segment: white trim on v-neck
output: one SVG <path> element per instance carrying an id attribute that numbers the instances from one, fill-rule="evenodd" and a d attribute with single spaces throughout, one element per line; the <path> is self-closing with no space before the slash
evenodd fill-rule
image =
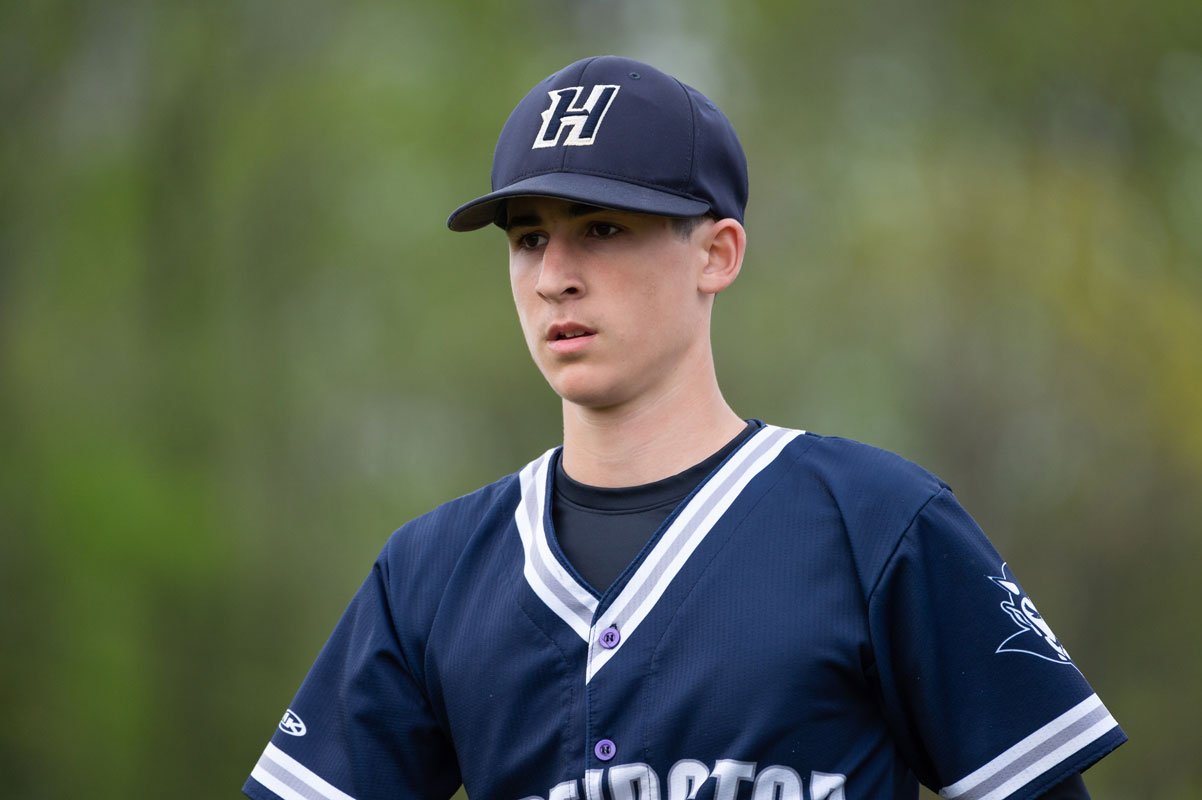
<path id="1" fill-rule="evenodd" d="M 649 550 L 641 554 L 636 569 L 602 613 L 597 613 L 601 601 L 557 558 L 546 526 L 550 485 L 549 469 L 557 448 L 550 450 L 520 471 L 521 498 L 514 515 L 524 551 L 524 578 L 541 601 L 589 645 L 586 683 L 623 648 L 693 553 L 752 479 L 777 458 L 786 445 L 804 432 L 767 425 L 749 437 L 691 496 Z M 605 648 L 598 643 L 599 633 L 614 625 L 621 632 L 617 647 Z"/>

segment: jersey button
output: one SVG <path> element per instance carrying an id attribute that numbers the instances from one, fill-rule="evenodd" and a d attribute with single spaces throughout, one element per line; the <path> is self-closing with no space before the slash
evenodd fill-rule
<path id="1" fill-rule="evenodd" d="M 616 755 L 616 746 L 610 739 L 602 739 L 596 743 L 594 750 L 596 757 L 603 761 L 609 761 Z"/>
<path id="2" fill-rule="evenodd" d="M 611 626 L 602 631 L 598 638 L 598 643 L 603 647 L 607 649 L 614 649 L 618 644 L 621 637 L 619 629 L 615 626 Z"/>

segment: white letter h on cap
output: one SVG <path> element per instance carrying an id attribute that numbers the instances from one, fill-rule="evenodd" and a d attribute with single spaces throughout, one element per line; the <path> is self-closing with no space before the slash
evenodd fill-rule
<path id="1" fill-rule="evenodd" d="M 595 85 L 583 105 L 576 106 L 584 87 L 572 87 L 547 92 L 552 102 L 541 115 L 542 125 L 531 149 L 558 146 L 562 131 L 566 128 L 568 132 L 562 143 L 569 146 L 584 146 L 593 144 L 596 133 L 613 99 L 619 91 L 619 85 Z M 552 128 L 552 121 L 558 123 Z"/>

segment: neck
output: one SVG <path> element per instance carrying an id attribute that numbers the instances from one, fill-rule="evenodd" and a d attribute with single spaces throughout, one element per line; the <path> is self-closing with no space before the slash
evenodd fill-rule
<path id="1" fill-rule="evenodd" d="M 700 462 L 720 449 L 741 431 L 745 423 L 724 400 L 715 380 L 711 380 L 703 391 L 680 392 L 630 405 L 603 409 L 590 408 L 563 401 L 564 433 L 563 468 L 575 481 L 599 487 L 624 487 L 654 482 L 678 473 Z"/>

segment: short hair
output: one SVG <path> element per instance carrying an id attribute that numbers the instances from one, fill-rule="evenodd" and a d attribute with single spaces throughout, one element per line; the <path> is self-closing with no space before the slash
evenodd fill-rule
<path id="1" fill-rule="evenodd" d="M 673 230 L 680 238 L 687 240 L 701 223 L 707 220 L 715 220 L 716 218 L 710 211 L 704 214 L 688 217 L 674 217 L 670 218 L 670 223 Z"/>

